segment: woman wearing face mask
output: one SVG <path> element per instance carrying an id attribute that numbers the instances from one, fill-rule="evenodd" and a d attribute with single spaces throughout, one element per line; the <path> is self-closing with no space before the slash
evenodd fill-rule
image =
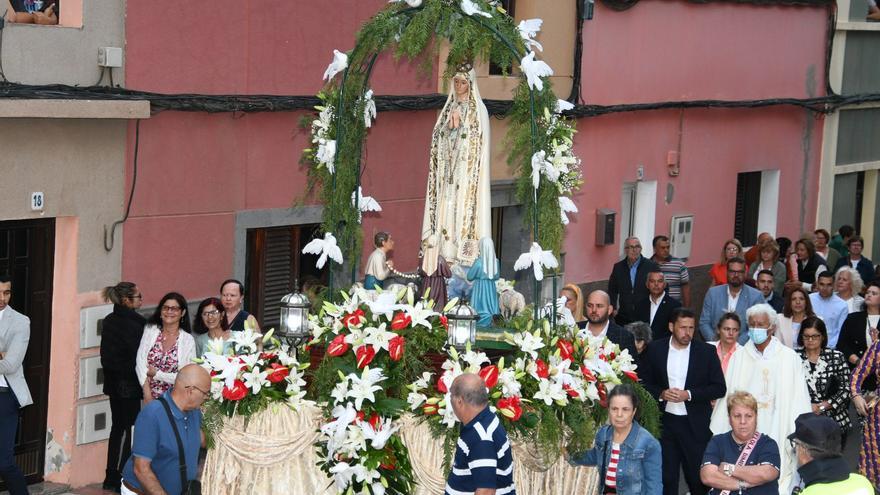
<path id="1" fill-rule="evenodd" d="M 635 495 L 662 494 L 661 453 L 659 442 L 635 420 L 640 402 L 632 386 L 625 384 L 615 387 L 608 395 L 608 405 L 609 425 L 602 426 L 596 434 L 594 447 L 585 452 L 571 456 L 570 461 L 571 465 L 597 466 L 599 475 L 599 494 Z"/>
<path id="2" fill-rule="evenodd" d="M 783 310 L 783 314 L 778 318 L 776 336 L 779 341 L 790 348 L 795 348 L 800 329 L 801 323 L 808 317 L 814 316 L 814 314 L 808 293 L 802 288 L 798 287 L 791 290 L 786 294 Z"/>
<path id="3" fill-rule="evenodd" d="M 842 352 L 828 348 L 828 337 L 825 323 L 819 317 L 809 317 L 802 322 L 798 338 L 799 352 L 804 365 L 804 372 L 807 382 L 813 413 L 828 416 L 835 420 L 841 428 L 842 444 L 845 444 L 847 431 L 851 426 L 848 410 L 850 400 L 849 385 L 849 369 L 846 365 Z"/>

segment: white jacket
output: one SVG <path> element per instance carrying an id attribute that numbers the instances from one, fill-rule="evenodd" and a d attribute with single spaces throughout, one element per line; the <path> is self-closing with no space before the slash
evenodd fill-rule
<path id="1" fill-rule="evenodd" d="M 156 325 L 148 324 L 145 328 L 138 350 L 136 361 L 136 372 L 140 383 L 143 385 L 147 377 L 147 371 L 149 366 L 147 362 L 149 351 L 154 345 L 162 330 Z M 191 363 L 196 357 L 194 338 L 188 333 L 181 329 L 177 340 L 178 352 L 178 369 Z M 173 385 L 178 373 L 173 373 L 158 371 L 153 378 L 156 380 L 168 383 Z"/>

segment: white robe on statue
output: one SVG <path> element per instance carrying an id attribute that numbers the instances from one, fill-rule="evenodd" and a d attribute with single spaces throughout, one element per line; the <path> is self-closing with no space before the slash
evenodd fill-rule
<path id="1" fill-rule="evenodd" d="M 797 459 L 791 450 L 787 437 L 794 431 L 796 417 L 812 410 L 801 359 L 798 354 L 774 337 L 762 354 L 751 341 L 735 352 L 731 358 L 725 375 L 728 395 L 716 402 L 711 421 L 711 430 L 715 435 L 730 431 L 726 402 L 727 396 L 737 391 L 750 392 L 758 402 L 757 431 L 768 435 L 776 441 L 780 450 L 781 470 L 778 487 L 781 495 L 790 495 L 797 468 Z"/>

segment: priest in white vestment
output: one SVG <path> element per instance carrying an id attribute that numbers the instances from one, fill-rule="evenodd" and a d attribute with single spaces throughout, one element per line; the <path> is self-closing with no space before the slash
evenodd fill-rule
<path id="1" fill-rule="evenodd" d="M 777 313 L 767 304 L 759 304 L 747 309 L 750 340 L 732 355 L 725 375 L 728 395 L 740 390 L 750 392 L 758 401 L 758 431 L 768 435 L 775 440 L 780 449 L 781 469 L 779 480 L 779 491 L 781 495 L 790 495 L 796 477 L 797 459 L 789 447 L 787 436 L 795 430 L 795 419 L 801 414 L 812 410 L 801 359 L 796 352 L 782 344 L 773 335 L 776 329 Z M 717 401 L 711 420 L 711 431 L 717 435 L 730 430 L 725 398 Z"/>

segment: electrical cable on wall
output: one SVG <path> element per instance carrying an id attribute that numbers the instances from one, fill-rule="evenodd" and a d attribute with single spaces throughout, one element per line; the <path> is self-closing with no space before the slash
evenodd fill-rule
<path id="1" fill-rule="evenodd" d="M 135 129 L 135 138 L 133 160 L 133 175 L 131 188 L 125 212 L 123 218 L 113 223 L 108 233 L 107 225 L 104 226 L 104 249 L 108 252 L 112 251 L 115 241 L 115 232 L 117 227 L 127 221 L 129 216 L 133 199 L 137 184 L 138 166 L 139 136 L 139 131 L 141 120 L 137 119 Z"/>

